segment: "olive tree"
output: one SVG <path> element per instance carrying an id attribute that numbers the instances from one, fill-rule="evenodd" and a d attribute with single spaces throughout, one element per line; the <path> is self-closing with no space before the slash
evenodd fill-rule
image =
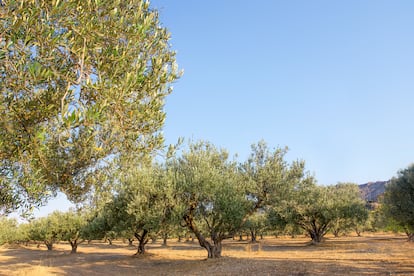
<path id="1" fill-rule="evenodd" d="M 339 183 L 332 187 L 333 191 L 333 198 L 335 199 L 333 207 L 334 215 L 335 215 L 332 224 L 332 231 L 335 237 L 338 237 L 340 233 L 345 233 L 351 229 L 355 230 L 358 235 L 362 234 L 361 233 L 360 227 L 367 221 L 368 217 L 368 210 L 365 206 L 365 201 L 362 199 L 358 185 L 353 183 Z"/>
<path id="2" fill-rule="evenodd" d="M 84 241 L 84 239 L 81 235 L 83 227 L 86 225 L 86 218 L 79 213 L 72 210 L 65 212 L 55 211 L 47 216 L 38 218 L 30 222 L 28 226 L 28 235 L 31 240 L 42 242 L 47 246 L 48 250 L 52 250 L 55 243 L 61 241 L 67 241 L 71 246 L 71 253 L 76 253 L 78 245 Z"/>
<path id="3" fill-rule="evenodd" d="M 239 164 L 229 159 L 228 153 L 222 149 L 218 149 L 209 142 L 198 142 L 189 145 L 188 150 L 183 152 L 181 156 L 177 157 L 172 166 L 175 167 L 175 185 L 182 213 L 183 223 L 197 238 L 200 246 L 207 250 L 208 258 L 216 258 L 221 256 L 222 248 L 222 241 L 227 238 L 232 237 L 247 223 L 249 218 L 261 209 L 281 201 L 284 195 L 288 193 L 292 187 L 299 184 L 303 179 L 303 162 L 294 162 L 290 164 L 284 160 L 285 149 L 269 150 L 264 141 L 252 146 L 252 154 L 246 163 Z"/>
<path id="4" fill-rule="evenodd" d="M 0 211 L 5 212 L 42 203 L 58 191 L 64 192 L 71 201 L 82 201 L 84 195 L 90 188 L 90 182 L 84 180 L 86 176 L 92 174 L 106 163 L 149 154 L 163 145 L 160 130 L 165 120 L 164 99 L 171 91 L 171 83 L 180 76 L 175 63 L 175 54 L 170 49 L 169 34 L 159 21 L 157 10 L 149 8 L 149 2 L 144 0 L 100 1 L 19 0 L 10 2 L 0 7 L 1 18 L 0 25 L 0 120 Z"/>
<path id="5" fill-rule="evenodd" d="M 59 241 L 59 237 L 57 229 L 59 225 L 59 221 L 57 220 L 57 216 L 52 213 L 46 217 L 41 217 L 34 220 L 30 222 L 29 227 L 28 235 L 30 240 L 38 242 L 44 243 L 49 251 L 53 249 L 54 244 Z"/>
<path id="6" fill-rule="evenodd" d="M 305 172 L 305 163 L 300 160 L 289 163 L 285 160 L 285 156 L 289 148 L 282 148 L 270 149 L 264 141 L 261 141 L 251 146 L 251 153 L 247 161 L 241 164 L 240 169 L 244 179 L 248 184 L 248 195 L 255 203 L 253 211 L 255 212 L 260 208 L 274 207 L 279 205 L 291 197 L 293 190 L 297 190 L 302 184 L 302 182 L 306 182 L 309 177 Z"/>
<path id="7" fill-rule="evenodd" d="M 341 231 L 348 229 L 358 223 L 367 219 L 368 214 L 364 203 L 360 197 L 358 187 L 354 184 L 341 183 L 333 186 L 318 186 L 315 182 L 311 181 L 299 189 L 293 191 L 293 197 L 287 202 L 285 211 L 282 213 L 286 220 L 294 223 L 301 227 L 311 238 L 314 244 L 320 243 L 328 232 L 332 231 L 337 234 Z"/>
<path id="8" fill-rule="evenodd" d="M 226 151 L 218 149 L 210 143 L 206 142 L 200 142 L 189 145 L 189 149 L 185 151 L 170 164 L 175 169 L 175 188 L 182 219 L 182 225 L 188 228 L 196 237 L 201 247 L 207 250 L 208 258 L 216 258 L 221 256 L 223 240 L 230 237 L 239 230 L 247 212 L 253 207 L 253 202 L 247 199 L 246 194 L 246 188 L 237 171 L 237 164 L 229 160 L 228 154 Z"/>
<path id="9" fill-rule="evenodd" d="M 282 148 L 270 149 L 264 141 L 261 141 L 256 144 L 252 144 L 251 153 L 247 161 L 241 165 L 241 169 L 244 179 L 249 183 L 248 195 L 255 203 L 255 210 L 262 210 L 266 212 L 266 219 L 269 230 L 278 233 L 285 231 L 286 227 L 292 225 L 292 220 L 285 214 L 288 208 L 288 204 L 294 200 L 298 192 L 304 190 L 309 184 L 313 182 L 313 178 L 309 174 L 305 172 L 305 163 L 301 160 L 297 160 L 290 163 L 285 160 L 285 156 L 288 152 L 288 148 Z M 292 231 L 297 230 L 293 226 Z"/>
<path id="10" fill-rule="evenodd" d="M 81 236 L 90 243 L 93 240 L 100 240 L 104 238 L 106 233 L 105 230 L 105 222 L 104 218 L 96 214 L 95 216 L 92 216 L 86 219 L 86 224 L 82 227 L 81 232 Z"/>
<path id="11" fill-rule="evenodd" d="M 14 218 L 1 217 L 3 218 L 0 218 L 0 245 L 2 245 L 8 243 L 10 244 L 20 240 L 20 236 L 19 238 L 18 224 L 17 220 Z"/>
<path id="12" fill-rule="evenodd" d="M 334 207 L 334 203 L 336 199 L 332 197 L 333 193 L 331 187 L 322 186 L 318 186 L 311 182 L 310 185 L 302 189 L 297 191 L 294 200 L 290 201 L 287 209 L 288 219 L 300 226 L 311 238 L 314 244 L 320 243 L 325 235 L 330 231 L 335 216 Z"/>
<path id="13" fill-rule="evenodd" d="M 249 233 L 251 238 L 250 241 L 253 243 L 257 242 L 257 235 L 260 235 L 262 238 L 264 233 L 267 229 L 266 218 L 266 214 L 264 211 L 260 210 L 249 217 L 246 221 L 242 228 L 243 229 Z"/>
<path id="14" fill-rule="evenodd" d="M 409 241 L 414 241 L 414 168 L 414 164 L 413 164 L 398 172 L 398 176 L 391 179 L 391 180 L 386 187 L 383 200 L 383 209 L 386 216 L 403 228 L 408 236 Z"/>
<path id="15" fill-rule="evenodd" d="M 166 230 L 173 221 L 177 221 L 177 216 L 174 209 L 175 203 L 175 199 L 172 193 L 172 182 L 164 166 L 155 164 L 148 165 L 142 164 L 140 166 L 129 168 L 119 174 L 120 187 L 113 199 L 102 210 L 100 215 L 105 222 L 104 230 L 114 231 L 118 236 L 122 235 L 126 238 L 130 238 L 135 237 L 138 241 L 137 255 L 146 253 L 145 247 L 151 236 L 155 236 L 161 231 Z"/>
<path id="16" fill-rule="evenodd" d="M 71 245 L 71 254 L 77 253 L 77 249 L 79 244 L 83 243 L 85 241 L 85 237 L 82 236 L 82 231 L 86 224 L 86 219 L 83 215 L 78 212 L 72 211 L 68 211 L 60 214 L 60 212 L 54 214 L 59 222 L 56 230 L 59 240 L 66 241 Z"/>

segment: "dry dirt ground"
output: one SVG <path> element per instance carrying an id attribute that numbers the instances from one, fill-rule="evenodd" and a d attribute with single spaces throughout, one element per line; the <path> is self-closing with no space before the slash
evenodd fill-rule
<path id="1" fill-rule="evenodd" d="M 44 246 L 37 249 L 36 245 L 7 247 L 0 248 L 0 275 L 85 275 L 89 276 L 98 275 L 168 275 L 414 275 L 414 243 L 407 242 L 405 236 L 389 234 L 366 234 L 362 237 L 344 237 L 338 238 L 328 237 L 325 243 L 315 246 L 309 244 L 309 238 L 279 238 L 267 237 L 256 244 L 251 244 L 245 241 L 225 241 L 222 258 L 213 260 L 206 260 L 206 251 L 199 247 L 197 243 L 169 241 L 169 247 L 163 247 L 157 243 L 148 245 L 148 255 L 139 257 L 132 257 L 136 249 L 125 244 L 118 242 L 111 246 L 97 242 L 90 245 L 82 244 L 78 247 L 79 254 L 70 254 L 70 246 L 66 244 L 57 244 L 52 252 L 48 252 Z"/>

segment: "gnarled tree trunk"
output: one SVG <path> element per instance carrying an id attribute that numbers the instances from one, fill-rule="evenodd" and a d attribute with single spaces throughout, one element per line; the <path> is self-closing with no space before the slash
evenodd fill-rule
<path id="1" fill-rule="evenodd" d="M 208 258 L 219 258 L 221 257 L 222 247 L 222 240 L 218 239 L 218 240 L 213 241 L 213 244 L 210 244 L 207 240 L 207 243 L 205 247 L 204 247 L 208 252 Z"/>
<path id="2" fill-rule="evenodd" d="M 340 229 L 339 228 L 335 228 L 333 229 L 332 230 L 333 235 L 334 233 L 334 237 L 338 238 L 340 233 Z"/>
<path id="3" fill-rule="evenodd" d="M 134 235 L 137 239 L 139 243 L 138 246 L 137 252 L 133 255 L 140 255 L 145 253 L 146 249 L 145 250 L 145 245 L 147 244 L 149 240 L 149 236 L 148 235 L 149 231 L 145 229 L 142 232 L 142 234 L 140 234 L 137 232 L 134 233 Z"/>
<path id="4" fill-rule="evenodd" d="M 355 231 L 358 237 L 361 237 L 362 230 L 363 229 L 357 226 L 355 227 Z"/>
<path id="5" fill-rule="evenodd" d="M 257 235 L 255 230 L 253 229 L 250 230 L 251 234 L 251 241 L 252 243 L 256 243 L 257 241 L 257 236 L 255 235 Z"/>
<path id="6" fill-rule="evenodd" d="M 71 246 L 71 254 L 73 254 L 77 253 L 77 249 L 78 245 L 77 240 L 73 240 L 75 241 L 69 241 Z"/>
<path id="7" fill-rule="evenodd" d="M 48 251 L 51 251 L 53 248 L 53 241 L 44 241 L 44 243 L 47 247 Z"/>
<path id="8" fill-rule="evenodd" d="M 308 232 L 312 240 L 312 244 L 318 244 L 322 242 L 323 238 L 326 233 L 327 232 L 322 231 L 319 229 L 309 229 Z"/>
<path id="9" fill-rule="evenodd" d="M 191 213 L 185 215 L 184 218 L 186 225 L 195 235 L 197 238 L 201 247 L 205 248 L 207 250 L 209 259 L 214 258 L 219 258 L 221 257 L 222 247 L 222 242 L 223 238 L 221 236 L 213 234 L 212 232 L 211 239 L 212 243 L 211 243 L 204 237 L 195 224 Z"/>
<path id="10" fill-rule="evenodd" d="M 314 221 L 309 224 L 311 225 L 305 225 L 303 228 L 307 231 L 310 236 L 312 240 L 312 244 L 318 244 L 322 242 L 323 238 L 329 230 L 330 229 L 329 224 L 325 224 L 323 223 L 319 224 L 315 221 Z"/>
<path id="11" fill-rule="evenodd" d="M 78 242 L 78 239 L 72 239 L 74 240 L 69 240 L 69 242 L 71 246 L 71 254 L 73 254 L 77 253 L 77 249 L 79 244 L 83 243 L 85 240 L 80 241 L 82 242 Z"/>
<path id="12" fill-rule="evenodd" d="M 406 230 L 407 231 L 405 231 L 408 238 L 409 243 L 410 242 L 414 242 L 414 233 Z"/>
<path id="13" fill-rule="evenodd" d="M 168 234 L 166 233 L 164 233 L 163 236 L 163 241 L 162 246 L 166 247 L 167 245 Z"/>

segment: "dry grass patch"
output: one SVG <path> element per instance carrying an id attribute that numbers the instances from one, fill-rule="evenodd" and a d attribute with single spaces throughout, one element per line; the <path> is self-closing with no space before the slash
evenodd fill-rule
<path id="1" fill-rule="evenodd" d="M 406 242 L 406 238 L 400 235 L 382 234 L 375 234 L 362 237 L 346 237 L 338 238 L 328 237 L 325 243 L 315 246 L 310 246 L 308 238 L 276 238 L 269 237 L 254 244 L 243 241 L 225 240 L 223 251 L 223 258 L 212 260 L 206 260 L 206 251 L 198 246 L 196 242 L 192 243 L 169 241 L 169 247 L 163 247 L 157 243 L 148 245 L 148 255 L 133 258 L 136 248 L 128 246 L 119 242 L 111 246 L 100 243 L 89 245 L 80 245 L 78 254 L 69 254 L 70 246 L 66 244 L 56 245 L 54 252 L 48 252 L 44 246 L 37 248 L 33 245 L 26 247 L 0 249 L 0 275 L 162 275 L 414 275 L 414 244 Z"/>

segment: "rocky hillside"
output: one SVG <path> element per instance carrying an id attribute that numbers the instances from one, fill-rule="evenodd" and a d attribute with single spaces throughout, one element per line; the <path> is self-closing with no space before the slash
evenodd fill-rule
<path id="1" fill-rule="evenodd" d="M 375 182 L 369 182 L 365 184 L 359 185 L 360 191 L 363 198 L 368 202 L 376 202 L 378 201 L 378 197 L 385 192 L 385 187 L 388 182 L 389 181 L 379 181 Z"/>

